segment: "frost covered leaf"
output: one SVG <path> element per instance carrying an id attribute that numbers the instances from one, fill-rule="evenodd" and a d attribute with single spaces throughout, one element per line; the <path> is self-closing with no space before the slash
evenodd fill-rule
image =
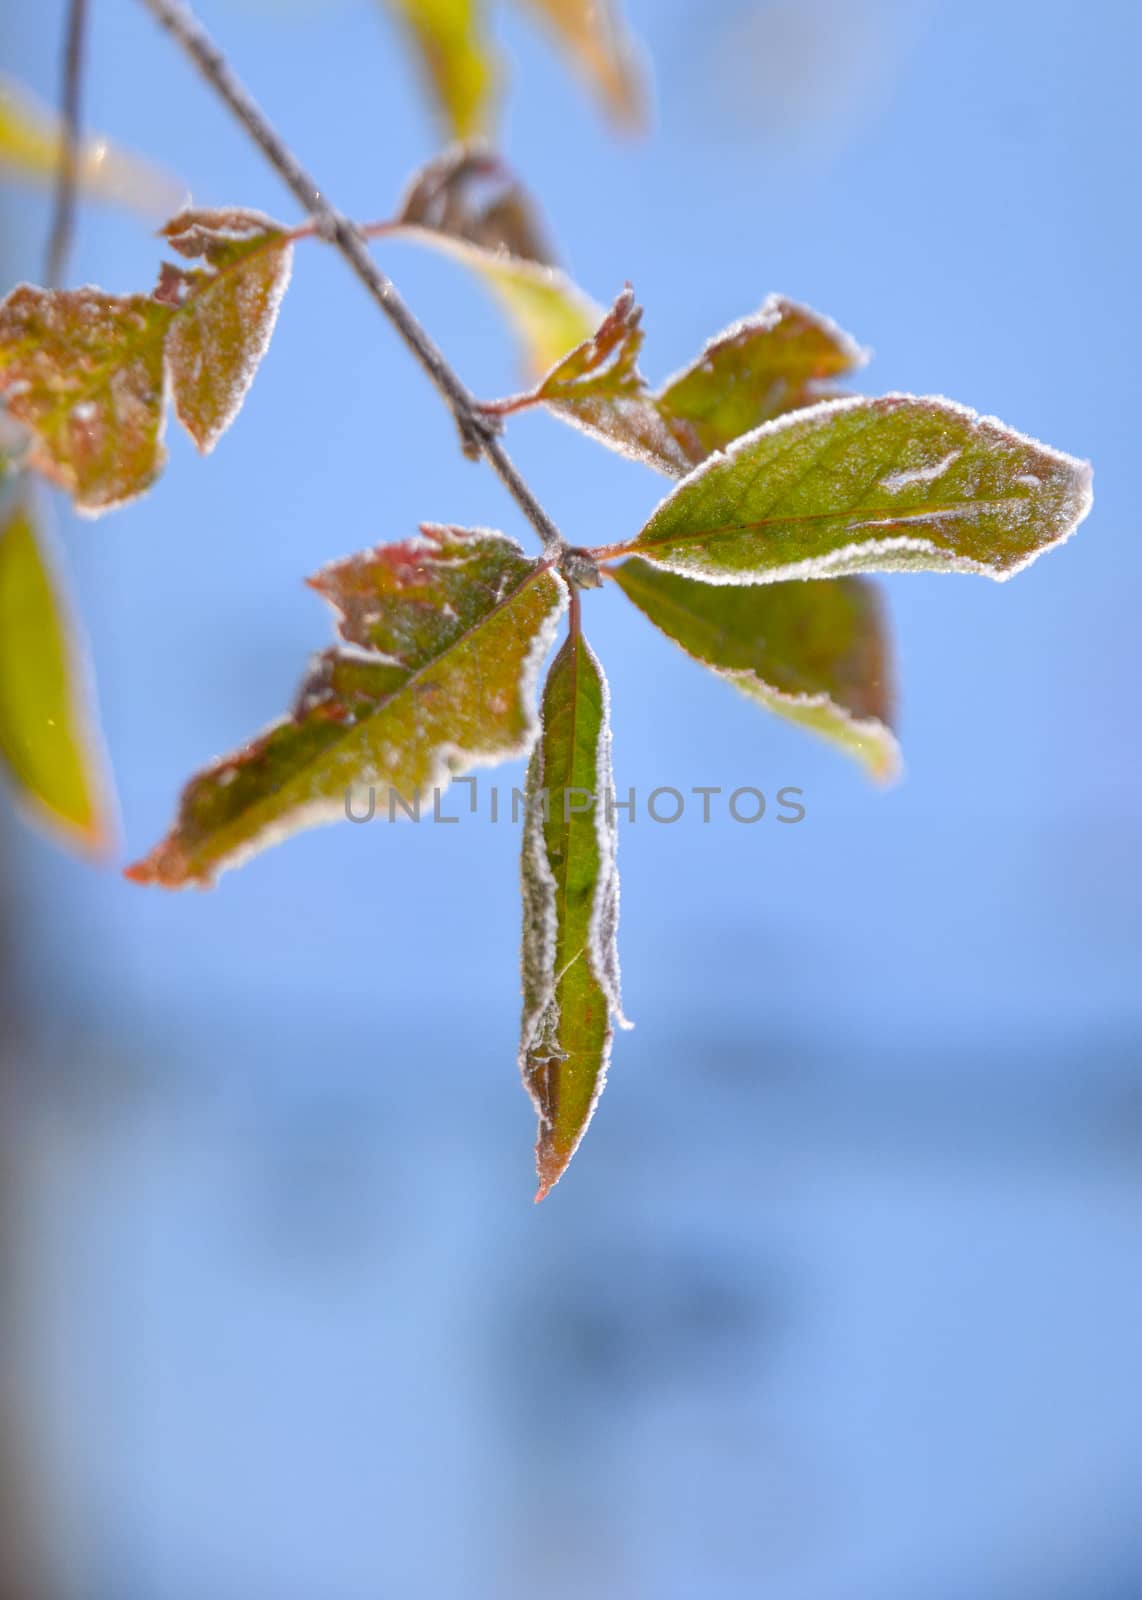
<path id="1" fill-rule="evenodd" d="M 889 780 L 899 771 L 899 750 L 892 732 L 893 702 L 890 647 L 879 596 L 873 585 L 860 578 L 760 586 L 713 585 L 666 572 L 634 557 L 611 572 L 626 595 L 658 628 L 690 655 L 768 710 L 821 735 L 858 759 L 876 779 Z"/>
<path id="2" fill-rule="evenodd" d="M 501 306 L 521 342 L 529 375 L 544 374 L 574 347 L 590 337 L 604 315 L 600 307 L 582 293 L 554 263 L 542 223 L 528 194 L 486 146 L 477 143 L 453 148 L 420 171 L 412 181 L 395 219 L 393 233 L 442 251 L 475 272 Z"/>
<path id="3" fill-rule="evenodd" d="M 895 396 L 824 403 L 763 425 L 696 469 L 664 500 L 637 538 L 624 548 L 670 570 L 716 583 L 760 583 L 878 571 L 961 571 L 1005 579 L 1075 531 L 1091 505 L 1091 468 L 944 399 Z"/>
<path id="4" fill-rule="evenodd" d="M 328 567 L 311 581 L 338 611 L 345 646 L 332 648 L 315 661 L 299 692 L 293 713 L 193 780 L 185 791 L 172 833 L 127 874 L 139 883 L 207 886 L 224 870 L 299 829 L 344 817 L 347 793 L 373 787 L 378 814 L 388 814 L 391 795 L 409 807 L 419 798 L 432 808 L 434 787 L 443 791 L 453 775 L 525 753 L 534 737 L 534 682 L 567 596 L 562 579 L 501 534 L 426 527 L 420 539 L 378 549 Z M 367 813 L 367 796 L 357 795 L 353 814 Z"/>
<path id="5" fill-rule="evenodd" d="M 0 762 L 18 797 L 31 814 L 83 850 L 100 851 L 109 845 L 111 828 L 106 798 L 108 790 L 101 750 L 90 726 L 85 669 L 71 620 L 28 504 L 18 501 L 0 519 Z"/>
<path id="6" fill-rule="evenodd" d="M 829 319 L 782 296 L 770 296 L 758 313 L 739 322 L 711 340 L 694 362 L 666 384 L 657 397 L 659 407 L 694 465 L 763 423 L 822 399 L 822 386 L 857 371 L 867 363 L 867 352 Z"/>
<path id="7" fill-rule="evenodd" d="M 591 338 L 584 341 L 527 393 L 494 404 L 487 409 L 506 414 L 540 403 L 617 451 L 673 476 L 683 476 L 706 457 L 762 423 L 821 400 L 828 382 L 859 369 L 867 355 L 829 319 L 779 296 L 771 296 L 757 314 L 739 322 L 710 341 L 693 363 L 654 394 L 636 367 L 643 340 L 640 311 L 628 286 Z"/>
<path id="8" fill-rule="evenodd" d="M 482 0 L 387 0 L 389 7 L 404 26 L 422 62 L 424 74 L 450 130 L 454 137 L 465 138 L 482 130 L 487 124 L 490 98 L 495 86 L 496 74 L 484 32 Z"/>
<path id="9" fill-rule="evenodd" d="M 552 368 L 530 392 L 489 406 L 488 411 L 505 415 L 538 404 L 614 448 L 674 476 L 684 475 L 693 464 L 685 449 L 666 422 L 637 365 L 644 337 L 641 327 L 641 313 L 629 284 L 591 337 L 581 343 Z"/>
<path id="10" fill-rule="evenodd" d="M 171 381 L 177 414 L 202 450 L 209 450 L 236 415 L 268 343 L 290 270 L 291 248 L 281 228 L 255 212 L 233 211 L 185 211 L 163 231 L 181 255 L 202 258 L 204 266 L 190 270 L 165 264 L 155 295 L 118 297 L 90 288 L 68 291 L 19 286 L 0 306 L 0 387 L 12 415 L 33 433 L 28 464 L 68 490 L 81 511 L 101 512 L 145 492 L 166 461 L 162 441 L 167 379 Z"/>
<path id="11" fill-rule="evenodd" d="M 68 490 L 79 508 L 97 513 L 144 492 L 156 478 L 166 457 L 161 441 L 164 405 L 164 345 L 173 312 L 146 296 L 114 297 L 93 289 L 57 292 L 21 285 L 0 306 L 0 387 L 12 415 L 32 432 L 27 464 Z"/>
<path id="12" fill-rule="evenodd" d="M 164 263 L 154 298 L 177 312 L 166 343 L 175 412 L 202 452 L 208 452 L 237 415 L 267 348 L 292 268 L 292 247 L 283 229 L 268 218 L 249 210 L 184 211 L 162 230 L 164 236 L 183 257 L 203 260 L 204 266 L 187 270 Z"/>
<path id="13" fill-rule="evenodd" d="M 543 694 L 542 729 L 529 766 L 522 863 L 524 915 L 522 968 L 523 1008 L 520 1067 L 540 1117 L 536 1157 L 540 1186 L 537 1199 L 543 1199 L 565 1171 L 586 1130 L 605 1083 L 615 1020 L 622 1026 L 617 948 L 618 880 L 615 862 L 616 836 L 612 789 L 608 690 L 601 666 L 580 633 L 574 629 L 553 664 Z"/>
<path id="14" fill-rule="evenodd" d="M 91 138 L 84 143 L 79 159 L 79 182 L 83 191 L 94 198 L 131 208 L 151 217 L 166 215 L 181 202 L 184 191 L 177 181 L 142 161 L 115 149 L 105 138 Z M 60 160 L 59 120 L 10 80 L 0 77 L 0 173 L 50 186 L 57 178 Z"/>
<path id="15" fill-rule="evenodd" d="M 626 127 L 640 128 L 645 118 L 645 90 L 634 44 L 612 0 L 520 0 L 524 7 L 539 16 L 549 25 L 586 78 L 594 85 L 614 119 Z"/>

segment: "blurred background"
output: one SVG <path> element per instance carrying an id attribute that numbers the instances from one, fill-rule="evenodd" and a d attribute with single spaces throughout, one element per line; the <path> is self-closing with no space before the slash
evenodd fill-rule
<path id="1" fill-rule="evenodd" d="M 946 393 L 1096 463 L 1096 510 L 1075 540 L 1008 586 L 927 576 L 886 582 L 899 650 L 906 779 L 890 792 L 704 674 L 611 592 L 588 597 L 587 628 L 612 677 L 618 786 L 802 787 L 805 824 L 626 826 L 622 942 L 628 1014 L 602 1110 L 567 1179 L 543 1208 L 531 1207 L 533 1111 L 517 1080 L 518 838 L 511 826 L 342 827 L 303 835 L 202 895 L 166 896 L 70 861 L 0 811 L 0 1361 L 0 1592 L 5 1600 L 573 1600 L 1132 1600 L 1142 1592 L 1142 1011 L 1139 430 L 1138 8 L 1105 0 L 628 0 L 652 63 L 656 127 L 645 140 L 617 141 L 537 31 L 508 7 L 496 26 L 513 71 L 503 136 L 581 283 L 605 302 L 630 278 L 646 308 L 646 372 L 659 380 L 774 288 L 825 310 L 877 350 L 867 387 Z M 492 475 L 463 461 L 441 404 L 330 251 L 302 249 L 273 346 L 240 420 L 207 463 L 172 429 L 170 468 L 149 498 L 94 525 L 53 509 L 88 630 L 131 860 L 166 830 L 183 779 L 283 711 L 329 621 L 302 575 L 429 518 L 526 531 Z M 202 0 L 201 13 L 304 159 L 352 214 L 384 215 L 437 136 L 398 39 L 368 0 Z M 201 204 L 250 203 L 293 221 L 291 201 L 137 3 L 100 0 L 90 54 L 89 122 L 180 174 Z M 664 491 L 660 479 L 538 416 L 512 423 L 512 451 L 568 536 L 589 544 L 633 531 Z M 383 262 L 478 393 L 515 388 L 514 353 L 480 290 L 448 263 L 393 245 Z M 135 218 L 85 208 L 72 278 L 124 292 L 151 284 L 160 251 Z M 53 99 L 63 6 L 2 0 L 5 68 Z M 46 198 L 4 189 L 2 250 L 8 280 L 41 276 Z"/>

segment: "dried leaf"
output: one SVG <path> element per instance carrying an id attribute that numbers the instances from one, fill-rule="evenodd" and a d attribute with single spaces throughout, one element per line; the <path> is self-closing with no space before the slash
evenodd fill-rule
<path id="1" fill-rule="evenodd" d="M 545 563 L 530 561 L 515 542 L 499 534 L 428 527 L 420 539 L 378 549 L 327 568 L 312 582 L 340 613 L 340 631 L 347 642 L 318 658 L 302 686 L 292 716 L 273 725 L 248 745 L 204 771 L 185 789 L 174 830 L 127 875 L 141 883 L 208 886 L 225 869 L 304 827 L 337 820 L 346 814 L 346 795 L 369 786 L 380 809 L 388 809 L 390 792 L 406 806 L 428 801 L 458 773 L 525 753 L 535 736 L 534 684 L 567 596 L 563 581 Z M 353 814 L 367 811 L 361 796 Z"/>
<path id="2" fill-rule="evenodd" d="M 476 0 L 386 0 L 390 8 L 400 20 L 420 58 L 426 80 L 454 137 L 465 138 L 486 128 L 497 75 L 484 30 L 483 6 Z"/>
<path id="3" fill-rule="evenodd" d="M 636 366 L 643 340 L 641 316 L 629 284 L 593 335 L 571 352 L 529 392 L 492 405 L 487 409 L 504 415 L 540 404 L 617 451 L 672 476 L 682 476 L 714 452 L 762 423 L 821 400 L 830 381 L 859 369 L 867 354 L 826 317 L 777 295 L 770 297 L 757 315 L 742 320 L 710 341 L 693 363 L 654 394 Z"/>
<path id="4" fill-rule="evenodd" d="M 479 143 L 449 150 L 415 176 L 398 211 L 392 232 L 443 252 L 475 272 L 501 306 L 521 342 L 529 375 L 545 373 L 577 344 L 590 337 L 604 315 L 601 309 L 578 289 L 553 263 L 545 231 L 530 197 L 498 159 Z"/>
<path id="5" fill-rule="evenodd" d="M 944 399 L 896 396 L 824 403 L 766 424 L 706 461 L 677 486 L 626 550 L 672 571 L 718 584 L 751 584 L 879 571 L 959 571 L 1005 579 L 1072 534 L 1091 505 L 1091 467 Z"/>
<path id="6" fill-rule="evenodd" d="M 110 845 L 112 830 L 108 780 L 100 746 L 89 721 L 87 673 L 77 634 L 28 502 L 18 501 L 0 518 L 0 759 L 18 798 L 33 815 L 70 843 L 86 851 L 102 852 Z"/>
<path id="7" fill-rule="evenodd" d="M 630 128 L 640 128 L 645 120 L 645 90 L 636 47 L 611 0 L 520 0 L 525 8 L 535 13 L 548 24 L 585 77 L 598 91 L 613 118 L 621 125 Z"/>
<path id="8" fill-rule="evenodd" d="M 267 345 L 290 271 L 291 247 L 282 229 L 257 213 L 240 211 L 184 211 L 164 233 L 182 254 L 204 258 L 204 266 L 195 271 L 164 265 L 155 295 L 118 297 L 90 288 L 68 291 L 20 286 L 0 306 L 0 387 L 12 415 L 33 433 L 28 464 L 68 490 L 80 510 L 96 514 L 140 495 L 155 481 L 166 458 L 162 443 L 167 379 L 172 383 L 177 413 L 201 449 L 209 450 L 236 415 Z"/>
<path id="9" fill-rule="evenodd" d="M 822 735 L 861 761 L 875 778 L 888 781 L 899 772 L 899 748 L 892 732 L 893 702 L 889 640 L 878 591 L 865 579 L 847 578 L 809 583 L 731 587 L 700 582 L 658 569 L 634 557 L 610 573 L 631 601 L 664 633 L 691 656 L 770 711 Z"/>
<path id="10" fill-rule="evenodd" d="M 573 630 L 552 666 L 543 696 L 542 731 L 529 764 L 522 864 L 524 915 L 522 968 L 524 1000 L 520 1058 L 523 1077 L 541 1118 L 536 1156 L 541 1201 L 564 1173 L 586 1130 L 605 1084 L 615 1021 L 623 1026 L 617 949 L 618 893 L 608 691 L 602 668 L 578 630 Z"/>
<path id="11" fill-rule="evenodd" d="M 150 218 L 167 215 L 182 202 L 186 190 L 173 178 L 141 160 L 114 148 L 106 139 L 97 136 L 86 141 L 79 157 L 79 180 L 82 191 L 99 200 L 135 209 Z M 0 76 L 0 170 L 10 176 L 46 185 L 54 184 L 58 175 L 61 142 L 58 117 L 42 107 L 18 85 Z"/>

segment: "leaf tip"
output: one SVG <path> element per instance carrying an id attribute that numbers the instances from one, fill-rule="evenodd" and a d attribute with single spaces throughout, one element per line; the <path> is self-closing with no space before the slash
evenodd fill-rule
<path id="1" fill-rule="evenodd" d="M 191 870 L 184 851 L 167 838 L 145 856 L 123 869 L 123 877 L 132 883 L 143 886 L 155 886 L 171 890 L 189 887 L 208 888 L 213 886 L 210 877 Z"/>
<path id="2" fill-rule="evenodd" d="M 558 1151 L 542 1132 L 536 1147 L 536 1167 L 539 1185 L 533 1201 L 537 1205 L 541 1204 L 557 1185 L 566 1171 L 572 1155 Z"/>

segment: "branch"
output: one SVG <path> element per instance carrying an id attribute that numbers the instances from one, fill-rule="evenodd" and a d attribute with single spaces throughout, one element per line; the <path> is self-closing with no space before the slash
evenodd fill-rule
<path id="1" fill-rule="evenodd" d="M 327 192 L 310 177 L 229 66 L 224 56 L 182 0 L 142 0 L 143 4 L 188 55 L 212 89 L 226 103 L 311 218 L 317 235 L 334 245 L 404 341 L 452 410 L 466 454 L 474 460 L 485 456 L 540 537 L 547 553 L 560 556 L 565 548 L 560 533 L 527 486 L 499 440 L 499 423 L 482 413 L 479 404 L 370 255 L 361 231 L 327 199 Z"/>
<path id="2" fill-rule="evenodd" d="M 46 280 L 49 287 L 57 287 L 63 276 L 73 237 L 80 152 L 81 97 L 88 0 L 70 0 L 65 38 L 61 95 L 61 128 L 58 177 L 56 186 L 54 215 L 47 255 Z"/>

